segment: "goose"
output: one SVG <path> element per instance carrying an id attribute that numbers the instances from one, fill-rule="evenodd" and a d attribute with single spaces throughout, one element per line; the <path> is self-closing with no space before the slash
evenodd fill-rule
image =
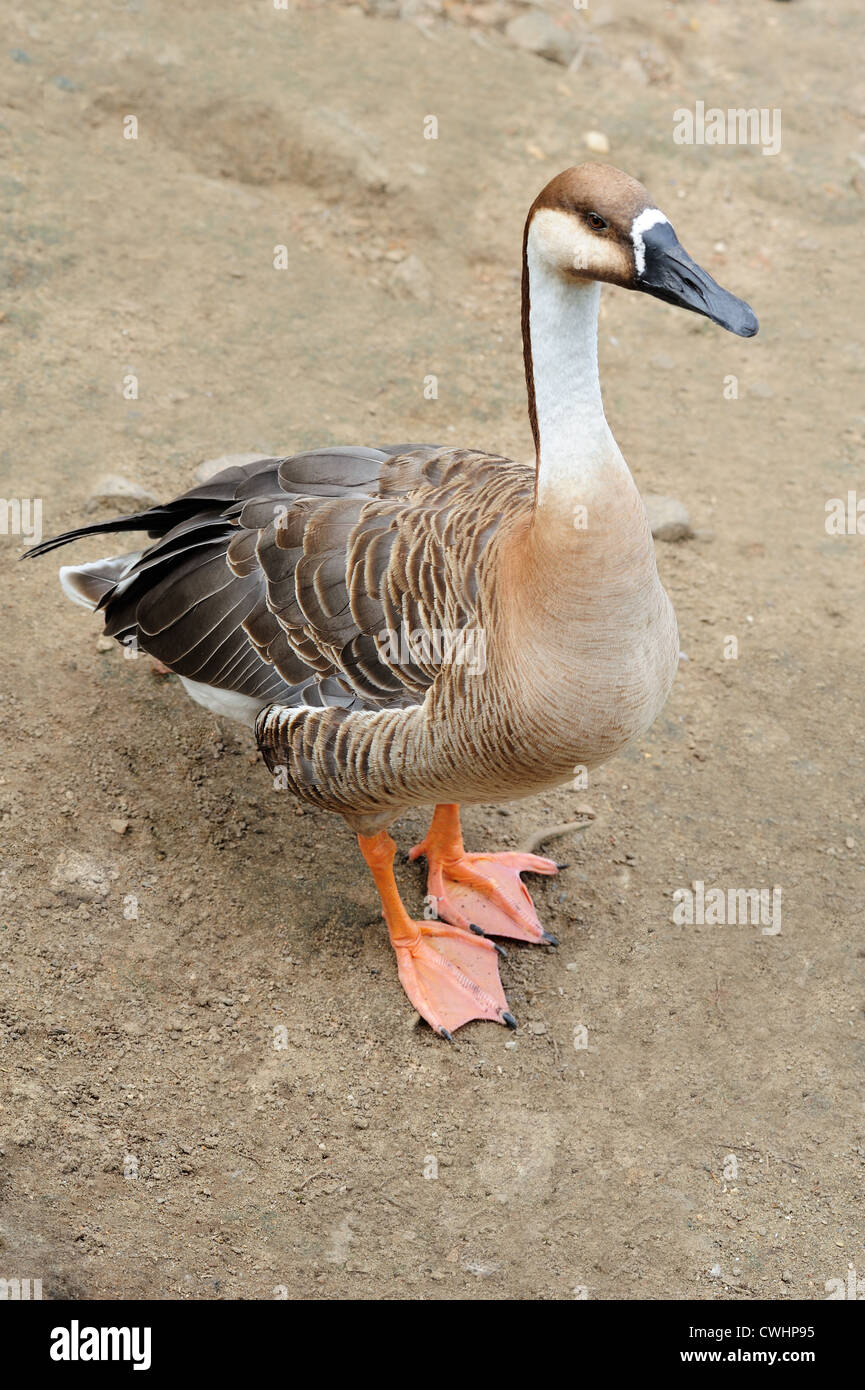
<path id="1" fill-rule="evenodd" d="M 105 634 L 148 653 L 178 675 L 188 695 L 208 709 L 248 723 L 276 784 L 316 807 L 341 814 L 355 834 L 379 894 L 400 981 L 416 1011 L 445 1040 L 470 1019 L 516 1025 L 499 978 L 499 938 L 557 944 L 543 928 L 521 875 L 556 873 L 556 862 L 532 853 L 466 851 L 459 806 L 508 800 L 547 791 L 604 762 L 647 730 L 667 700 L 680 656 L 675 615 L 659 577 L 645 507 L 605 418 L 598 375 L 597 326 L 601 283 L 638 291 L 695 312 L 742 338 L 758 332 L 755 313 L 692 260 L 641 182 L 608 165 L 588 162 L 562 171 L 534 199 L 525 222 L 522 256 L 522 332 L 534 465 L 471 449 L 412 443 L 385 447 L 332 447 L 230 467 L 163 505 L 70 530 L 27 551 L 33 557 L 97 532 L 146 531 L 152 543 L 142 551 L 59 569 L 67 597 L 103 615 Z M 434 806 L 429 831 L 408 856 L 427 859 L 427 907 L 421 920 L 408 914 L 395 880 L 392 823 L 414 806 Z"/>

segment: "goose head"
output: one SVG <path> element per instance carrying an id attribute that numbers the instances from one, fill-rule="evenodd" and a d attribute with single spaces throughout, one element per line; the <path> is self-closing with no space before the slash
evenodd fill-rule
<path id="1" fill-rule="evenodd" d="M 568 168 L 549 182 L 534 201 L 526 223 L 526 242 L 533 256 L 565 281 L 603 281 L 648 294 L 702 315 L 740 337 L 750 337 L 758 332 L 758 320 L 746 303 L 721 287 L 681 246 L 671 224 L 641 183 L 614 167 L 594 162 Z"/>

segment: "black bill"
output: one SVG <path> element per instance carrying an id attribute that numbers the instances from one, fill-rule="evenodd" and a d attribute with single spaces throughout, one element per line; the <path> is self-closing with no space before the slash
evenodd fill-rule
<path id="1" fill-rule="evenodd" d="M 643 232 L 645 259 L 643 271 L 637 275 L 635 287 L 666 302 L 700 313 L 724 328 L 742 337 L 753 337 L 758 331 L 758 320 L 748 304 L 722 288 L 688 254 L 680 244 L 672 227 L 668 222 L 661 222 Z"/>

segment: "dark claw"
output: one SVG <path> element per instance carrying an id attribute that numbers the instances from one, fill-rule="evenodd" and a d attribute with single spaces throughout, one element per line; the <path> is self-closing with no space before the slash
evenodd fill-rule
<path id="1" fill-rule="evenodd" d="M 439 1035 L 447 1041 L 452 1043 L 453 1039 L 452 1035 L 446 1028 L 441 1028 L 439 1031 Z"/>
<path id="2" fill-rule="evenodd" d="M 485 931 L 476 924 L 469 924 L 469 928 L 471 932 L 485 939 L 490 939 Z M 507 959 L 507 951 L 496 942 L 492 942 L 496 951 L 503 959 Z"/>
<path id="3" fill-rule="evenodd" d="M 558 946 L 559 944 L 558 938 L 551 934 L 543 931 L 542 939 L 545 943 L 554 946 Z"/>
<path id="4" fill-rule="evenodd" d="M 502 1022 L 506 1024 L 509 1029 L 514 1030 L 517 1028 L 517 1019 L 509 1012 L 503 1012 L 501 1015 Z"/>
<path id="5" fill-rule="evenodd" d="M 569 861 L 567 862 L 556 862 L 556 868 L 560 871 L 569 868 Z"/>

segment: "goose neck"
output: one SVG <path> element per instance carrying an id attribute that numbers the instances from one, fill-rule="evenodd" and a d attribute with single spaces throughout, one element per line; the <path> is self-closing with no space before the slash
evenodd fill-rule
<path id="1" fill-rule="evenodd" d="M 523 285 L 523 337 L 529 408 L 536 449 L 537 484 L 536 506 L 561 511 L 583 502 L 626 467 L 605 418 L 599 378 L 597 341 L 600 283 L 567 276 L 548 264 L 534 246 L 530 225 L 525 239 Z"/>

